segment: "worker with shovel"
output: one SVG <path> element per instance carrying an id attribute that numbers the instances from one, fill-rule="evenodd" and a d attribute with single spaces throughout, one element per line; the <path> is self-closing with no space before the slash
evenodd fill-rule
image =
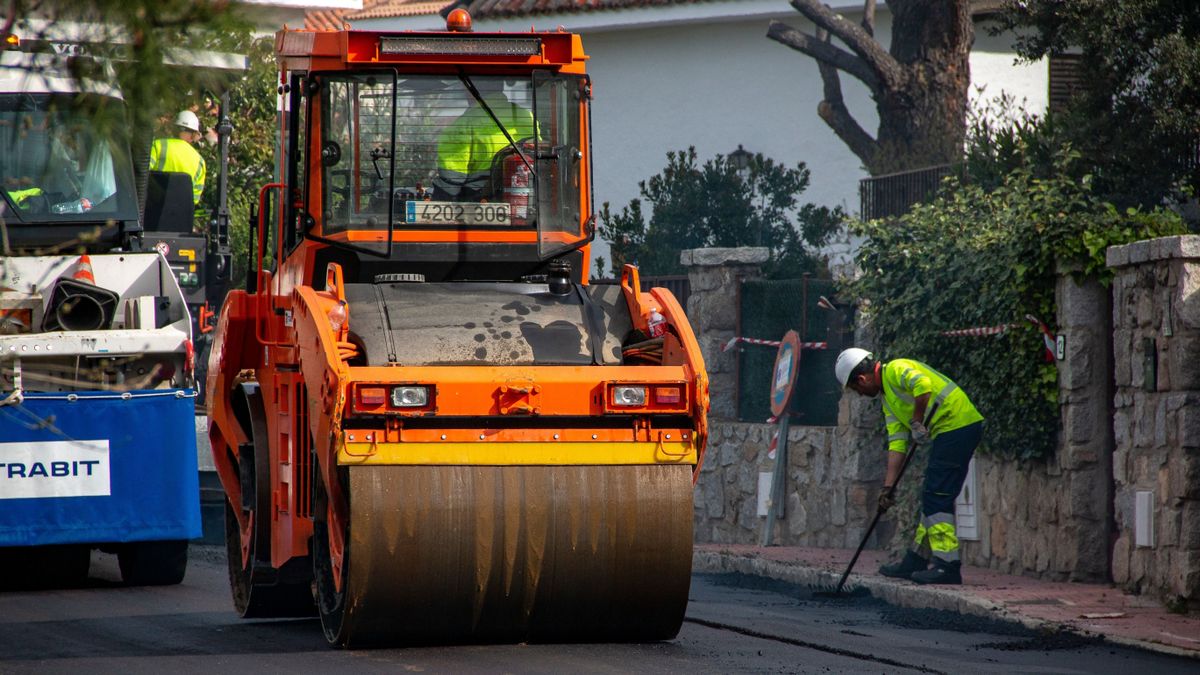
<path id="1" fill-rule="evenodd" d="M 963 391 L 949 378 L 923 363 L 908 359 L 896 359 L 882 364 L 862 348 L 850 348 L 840 352 L 835 365 L 835 375 L 842 385 L 865 397 L 883 393 L 882 403 L 888 434 L 888 462 L 886 479 L 879 500 L 879 511 L 884 512 L 893 505 L 895 487 L 907 464 L 905 457 L 919 445 L 930 443 L 930 455 L 924 478 L 922 513 L 913 546 L 900 562 L 883 565 L 879 573 L 890 577 L 910 579 L 921 584 L 962 584 L 959 544 L 955 527 L 955 500 L 966 478 L 969 462 L 982 436 L 983 418 Z M 932 555 L 933 568 L 929 568 L 930 559 L 921 552 L 927 547 Z"/>

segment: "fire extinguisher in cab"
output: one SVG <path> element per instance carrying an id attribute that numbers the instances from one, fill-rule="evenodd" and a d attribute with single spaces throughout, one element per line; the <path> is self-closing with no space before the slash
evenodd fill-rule
<path id="1" fill-rule="evenodd" d="M 510 219 L 512 225 L 526 225 L 529 221 L 529 207 L 532 191 L 532 173 L 526 163 L 518 153 L 506 157 L 503 164 L 503 176 L 504 184 L 503 193 L 505 202 L 510 206 Z"/>

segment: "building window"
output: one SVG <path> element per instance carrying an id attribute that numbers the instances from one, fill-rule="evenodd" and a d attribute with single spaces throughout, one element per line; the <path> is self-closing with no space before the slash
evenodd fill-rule
<path id="1" fill-rule="evenodd" d="M 1082 88 L 1081 82 L 1082 78 L 1081 69 L 1083 58 L 1081 54 L 1052 54 L 1049 58 L 1049 112 L 1054 113 L 1061 113 L 1065 111 L 1070 101 Z"/>

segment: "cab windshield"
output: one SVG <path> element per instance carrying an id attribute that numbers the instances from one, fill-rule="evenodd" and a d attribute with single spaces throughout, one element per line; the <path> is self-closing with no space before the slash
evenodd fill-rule
<path id="1" fill-rule="evenodd" d="M 132 171 L 126 141 L 119 131 L 124 123 L 123 105 L 114 99 L 53 94 L 0 94 L 0 185 L 11 213 L 23 222 L 43 222 L 100 219 L 122 220 L 135 218 L 131 179 Z"/>
<path id="2" fill-rule="evenodd" d="M 323 234 L 351 230 L 387 230 L 390 212 L 394 229 L 472 229 L 531 230 L 566 241 L 582 235 L 580 125 L 584 83 L 580 77 L 539 74 L 533 77 L 404 75 L 385 73 L 332 76 L 323 81 L 321 139 Z"/>

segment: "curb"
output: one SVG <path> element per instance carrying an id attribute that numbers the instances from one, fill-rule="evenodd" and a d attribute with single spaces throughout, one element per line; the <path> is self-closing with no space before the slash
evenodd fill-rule
<path id="1" fill-rule="evenodd" d="M 1012 611 L 994 602 L 949 589 L 915 585 L 852 574 L 846 584 L 845 589 L 862 588 L 868 590 L 872 596 L 894 606 L 909 608 L 942 610 L 970 616 L 1014 622 L 1033 630 L 1067 631 L 1081 635 L 1101 637 L 1110 643 L 1158 653 L 1200 660 L 1200 653 L 1158 643 L 1082 630 L 1068 623 L 1028 617 Z M 751 556 L 707 551 L 693 551 L 693 573 L 736 573 L 767 578 L 814 588 L 834 588 L 840 578 L 840 574 L 792 563 L 779 562 Z"/>

